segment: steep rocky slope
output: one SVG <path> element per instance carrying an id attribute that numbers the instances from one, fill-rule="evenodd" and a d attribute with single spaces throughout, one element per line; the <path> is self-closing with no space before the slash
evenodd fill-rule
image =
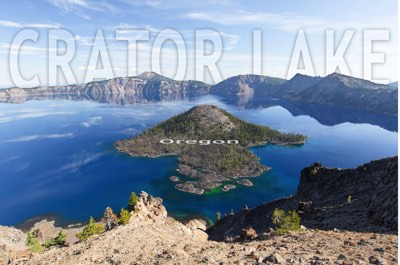
<path id="1" fill-rule="evenodd" d="M 302 218 L 301 223 L 308 228 L 328 230 L 338 229 L 343 230 L 365 232 L 373 232 L 396 233 L 398 217 L 397 213 L 398 207 L 397 200 L 398 192 L 397 188 L 398 180 L 398 157 L 393 157 L 369 162 L 355 169 L 349 169 L 327 168 L 317 163 L 302 170 L 299 187 L 296 195 L 266 203 L 250 210 L 244 210 L 224 218 L 208 229 L 210 239 L 223 241 L 228 238 L 233 239 L 238 238 L 242 233 L 242 228 L 251 227 L 259 233 L 265 232 L 273 225 L 271 219 L 273 210 L 277 208 L 288 210 L 297 210 Z"/>

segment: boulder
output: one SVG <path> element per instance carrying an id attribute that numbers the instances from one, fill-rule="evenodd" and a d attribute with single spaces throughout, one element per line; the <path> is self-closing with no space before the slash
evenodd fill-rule
<path id="1" fill-rule="evenodd" d="M 242 234 L 240 238 L 242 240 L 252 240 L 256 238 L 258 237 L 256 236 L 258 236 L 256 232 L 253 228 L 250 227 L 242 229 Z"/>

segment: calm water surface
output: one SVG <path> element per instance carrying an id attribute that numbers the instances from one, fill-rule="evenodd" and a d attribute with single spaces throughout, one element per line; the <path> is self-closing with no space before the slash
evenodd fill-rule
<path id="1" fill-rule="evenodd" d="M 108 104 L 86 101 L 50 100 L 30 101 L 20 104 L 0 104 L 0 225 L 16 225 L 34 216 L 56 216 L 60 225 L 88 220 L 89 216 L 100 217 L 107 205 L 116 210 L 126 206 L 130 192 L 144 190 L 153 195 L 162 197 L 169 213 L 173 216 L 181 218 L 204 216 L 214 220 L 216 211 L 224 213 L 240 210 L 244 203 L 251 207 L 276 198 L 289 195 L 296 191 L 301 169 L 317 161 L 331 167 L 353 167 L 372 160 L 397 154 L 397 119 L 393 117 L 355 111 L 350 118 L 343 116 L 343 111 L 321 106 L 315 113 L 324 114 L 321 118 L 306 112 L 294 112 L 291 104 L 268 104 L 240 105 L 211 96 L 206 96 L 194 100 L 142 103 L 127 105 Z M 176 157 L 152 159 L 130 157 L 115 150 L 113 146 L 114 141 L 132 136 L 174 115 L 187 110 L 193 106 L 206 103 L 216 105 L 247 121 L 267 126 L 286 132 L 302 133 L 308 136 L 308 142 L 301 147 L 275 146 L 271 145 L 251 149 L 265 165 L 272 166 L 271 170 L 252 180 L 255 185 L 251 187 L 241 187 L 226 193 L 214 190 L 202 196 L 180 192 L 174 189 L 174 184 L 168 178 L 172 175 L 179 175 L 176 171 Z"/>

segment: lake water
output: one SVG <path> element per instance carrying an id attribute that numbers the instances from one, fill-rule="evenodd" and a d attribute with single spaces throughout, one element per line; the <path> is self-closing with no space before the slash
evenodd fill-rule
<path id="1" fill-rule="evenodd" d="M 213 220 L 217 211 L 224 213 L 240 210 L 244 203 L 251 207 L 267 201 L 292 194 L 296 191 L 301 169 L 317 161 L 327 166 L 344 168 L 353 167 L 374 159 L 397 155 L 397 117 L 374 114 L 361 111 L 337 109 L 330 107 L 286 103 L 270 99 L 259 99 L 247 102 L 224 100 L 211 96 L 204 96 L 197 99 L 129 104 L 124 105 L 74 100 L 32 100 L 18 104 L 2 103 L 0 109 L 0 225 L 16 225 L 34 216 L 55 216 L 59 225 L 86 221 L 90 216 L 100 217 L 108 205 L 119 212 L 120 207 L 125 207 L 131 191 L 139 192 L 143 190 L 153 195 L 162 197 L 170 215 L 183 219 L 195 216 L 204 216 Z M 113 144 L 116 140 L 128 138 L 174 115 L 185 111 L 196 105 L 207 103 L 216 105 L 246 121 L 269 126 L 280 131 L 305 134 L 309 137 L 307 143 L 301 147 L 278 146 L 271 145 L 252 149 L 265 165 L 272 166 L 271 170 L 252 180 L 254 187 L 243 187 L 224 193 L 215 190 L 202 196 L 180 192 L 173 188 L 175 184 L 168 179 L 172 175 L 179 175 L 176 171 L 176 157 L 151 159 L 130 157 L 115 150 Z"/>

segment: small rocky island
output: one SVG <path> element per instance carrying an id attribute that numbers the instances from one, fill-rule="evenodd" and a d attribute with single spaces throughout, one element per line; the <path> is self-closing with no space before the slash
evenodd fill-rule
<path id="1" fill-rule="evenodd" d="M 282 133 L 265 126 L 248 123 L 237 118 L 225 111 L 215 106 L 209 105 L 200 105 L 169 119 L 130 139 L 116 142 L 115 146 L 119 151 L 128 153 L 132 156 L 156 157 L 172 155 L 178 156 L 178 171 L 182 174 L 193 178 L 193 181 L 177 183 L 176 188 L 181 191 L 199 194 L 203 194 L 205 190 L 213 189 L 223 185 L 223 182 L 232 181 L 241 178 L 258 176 L 269 168 L 261 164 L 258 157 L 249 151 L 249 147 L 259 146 L 268 144 L 289 145 L 302 145 L 307 137 L 298 134 Z M 250 186 L 248 182 L 239 183 L 243 185 Z"/>

